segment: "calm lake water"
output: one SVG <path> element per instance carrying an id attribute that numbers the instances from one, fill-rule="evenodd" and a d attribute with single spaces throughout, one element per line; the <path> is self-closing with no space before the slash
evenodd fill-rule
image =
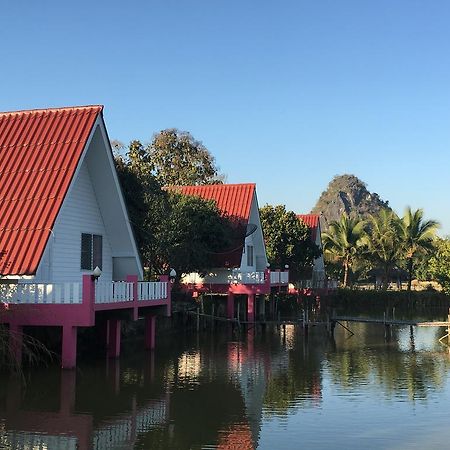
<path id="1" fill-rule="evenodd" d="M 76 371 L 60 371 L 57 367 L 35 370 L 29 374 L 26 386 L 12 378 L 0 378 L 0 448 L 17 449 L 259 449 L 290 449 L 305 448 L 328 449 L 441 449 L 450 447 L 450 431 L 448 409 L 450 402 L 450 356 L 448 350 L 436 341 L 445 331 L 435 328 L 415 329 L 411 336 L 409 327 L 395 328 L 387 341 L 383 325 L 348 324 L 355 336 L 337 326 L 334 341 L 323 330 L 313 329 L 306 340 L 301 330 L 289 325 L 285 331 L 273 328 L 263 332 L 247 331 L 239 338 L 225 330 L 200 333 L 183 333 L 160 339 L 155 353 L 137 350 L 137 344 L 127 344 L 119 361 L 82 362 Z"/>

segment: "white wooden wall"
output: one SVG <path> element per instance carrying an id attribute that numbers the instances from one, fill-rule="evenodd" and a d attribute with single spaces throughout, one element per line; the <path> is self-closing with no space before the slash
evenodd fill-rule
<path id="1" fill-rule="evenodd" d="M 88 271 L 80 270 L 81 234 L 86 233 L 103 235 L 103 262 L 102 275 L 99 281 L 112 281 L 112 257 L 110 245 L 105 230 L 103 221 L 91 181 L 91 177 L 86 160 L 81 167 L 76 180 L 66 199 L 58 216 L 43 257 L 37 271 L 34 282 L 57 282 L 80 281 L 83 274 L 91 273 Z"/>
<path id="2" fill-rule="evenodd" d="M 262 229 L 259 212 L 259 207 L 255 193 L 252 202 L 249 223 L 256 224 L 257 226 L 257 230 L 245 239 L 245 252 L 247 245 L 253 245 L 254 249 L 254 255 L 253 266 L 247 266 L 247 255 L 243 252 L 241 262 L 241 271 L 245 272 L 258 271 L 265 271 L 267 264 L 267 260 L 264 241 L 263 238 Z"/>

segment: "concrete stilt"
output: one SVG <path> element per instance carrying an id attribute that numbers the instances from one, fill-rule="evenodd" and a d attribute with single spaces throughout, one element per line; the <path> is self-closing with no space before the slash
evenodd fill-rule
<path id="1" fill-rule="evenodd" d="M 227 318 L 229 319 L 233 319 L 234 317 L 235 310 L 234 305 L 234 294 L 230 292 L 228 292 L 227 301 Z"/>
<path id="2" fill-rule="evenodd" d="M 253 294 L 249 294 L 247 300 L 247 318 L 248 322 L 254 322 L 255 320 L 255 295 Z"/>
<path id="3" fill-rule="evenodd" d="M 77 348 L 77 327 L 72 326 L 68 325 L 64 325 L 62 331 L 62 346 L 61 361 L 61 365 L 63 369 L 71 369 L 75 368 L 76 364 Z"/>
<path id="4" fill-rule="evenodd" d="M 156 320 L 156 316 L 152 315 L 147 315 L 145 318 L 145 348 L 148 349 L 154 349 L 155 347 L 155 342 Z"/>
<path id="5" fill-rule="evenodd" d="M 108 358 L 116 358 L 120 356 L 121 332 L 121 321 L 117 319 L 110 319 L 108 322 Z"/>
<path id="6" fill-rule="evenodd" d="M 76 371 L 63 371 L 61 374 L 60 399 L 60 411 L 69 416 L 73 411 L 75 403 L 76 385 Z"/>
<path id="7" fill-rule="evenodd" d="M 9 338 L 11 353 L 14 360 L 14 363 L 20 366 L 22 362 L 23 348 L 23 327 L 17 324 L 11 323 L 9 329 Z"/>

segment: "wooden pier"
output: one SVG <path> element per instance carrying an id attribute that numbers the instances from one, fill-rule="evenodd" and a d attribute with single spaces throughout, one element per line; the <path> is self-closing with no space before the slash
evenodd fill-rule
<path id="1" fill-rule="evenodd" d="M 352 322 L 363 323 L 380 324 L 388 326 L 396 325 L 397 326 L 404 326 L 427 327 L 450 327 L 450 321 L 429 321 L 421 322 L 421 321 L 389 319 L 379 319 L 359 317 L 343 316 L 337 316 L 332 318 L 329 320 L 336 322 Z"/>

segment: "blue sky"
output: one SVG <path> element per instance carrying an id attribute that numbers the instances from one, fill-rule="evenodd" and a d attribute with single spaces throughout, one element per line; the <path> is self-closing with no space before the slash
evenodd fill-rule
<path id="1" fill-rule="evenodd" d="M 359 177 L 401 214 L 406 205 L 425 208 L 426 217 L 440 220 L 443 234 L 450 234 L 450 57 L 450 1 L 398 0 L 221 1 L 213 0 L 75 2 L 0 0 L 0 110 L 9 110 L 85 104 L 105 104 L 105 118 L 110 137 L 126 142 L 136 137 L 147 142 L 160 128 L 175 127 L 189 131 L 210 149 L 229 182 L 257 182 L 260 203 L 284 203 L 296 212 L 308 212 L 334 175 L 351 172 Z"/>

